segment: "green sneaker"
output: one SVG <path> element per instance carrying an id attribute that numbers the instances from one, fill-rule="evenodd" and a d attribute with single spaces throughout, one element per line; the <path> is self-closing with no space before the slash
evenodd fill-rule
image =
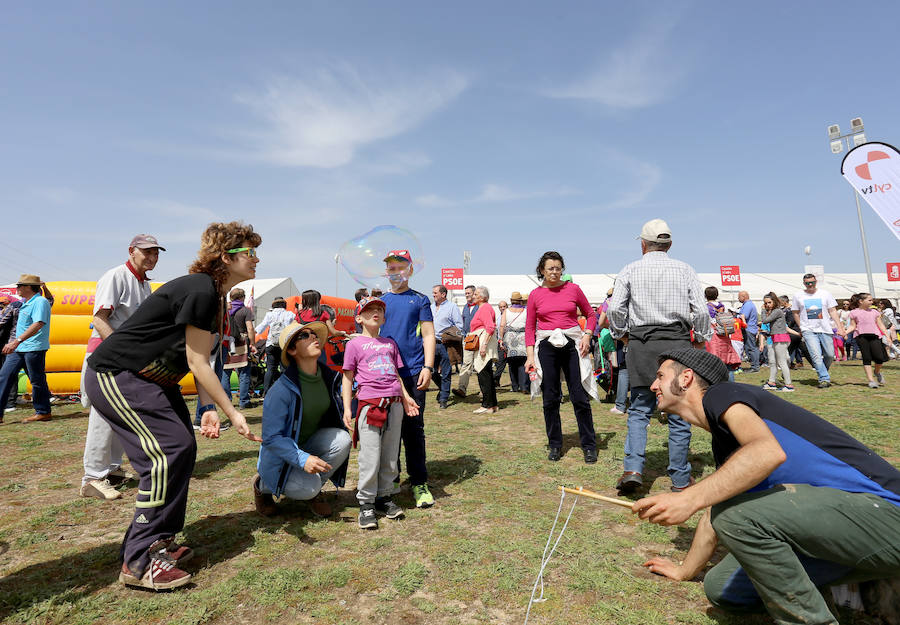
<path id="1" fill-rule="evenodd" d="M 434 499 L 429 489 L 427 484 L 423 484 L 419 485 L 413 485 L 412 490 L 417 508 L 422 508 L 431 507 L 434 503 Z"/>

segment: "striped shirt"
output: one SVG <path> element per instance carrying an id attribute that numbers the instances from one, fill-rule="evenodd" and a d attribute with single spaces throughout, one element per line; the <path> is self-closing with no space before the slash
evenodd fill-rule
<path id="1" fill-rule="evenodd" d="M 642 258 L 625 266 L 617 276 L 614 289 L 607 312 L 613 338 L 620 338 L 634 328 L 642 326 L 661 326 L 682 322 L 694 329 L 695 341 L 707 341 L 713 334 L 702 288 L 695 270 L 685 263 L 671 258 L 665 252 L 652 251 L 644 254 Z"/>

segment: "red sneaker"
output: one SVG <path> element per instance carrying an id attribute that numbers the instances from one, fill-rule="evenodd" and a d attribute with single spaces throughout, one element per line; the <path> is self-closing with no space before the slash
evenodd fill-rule
<path id="1" fill-rule="evenodd" d="M 178 565 L 180 565 L 192 558 L 194 554 L 194 550 L 188 546 L 177 543 L 174 538 L 164 539 L 167 543 L 166 550 L 167 555 Z"/>
<path id="2" fill-rule="evenodd" d="M 156 541 L 149 549 L 150 563 L 140 579 L 132 573 L 127 564 L 123 564 L 118 580 L 127 586 L 139 587 L 151 589 L 156 591 L 173 589 L 188 584 L 191 579 L 191 575 L 175 566 L 176 562 L 169 554 L 167 548 L 172 539 Z"/>

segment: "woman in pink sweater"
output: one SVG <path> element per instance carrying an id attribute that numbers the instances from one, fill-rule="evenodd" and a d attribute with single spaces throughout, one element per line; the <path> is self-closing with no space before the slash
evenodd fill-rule
<path id="1" fill-rule="evenodd" d="M 572 282 L 564 282 L 561 277 L 565 266 L 562 256 L 553 250 L 542 254 L 536 269 L 537 276 L 543 279 L 543 285 L 533 290 L 527 300 L 525 338 L 527 356 L 525 365 L 526 371 L 536 373 L 535 352 L 540 371 L 544 415 L 549 447 L 548 460 L 557 461 L 561 458 L 562 432 L 559 410 L 562 396 L 561 387 L 561 373 L 565 376 L 579 431 L 585 462 L 591 464 L 597 461 L 596 443 L 589 395 L 582 383 L 581 362 L 589 353 L 591 337 L 597 322 L 597 315 L 580 288 Z M 578 323 L 579 310 L 586 321 L 583 331 Z"/>

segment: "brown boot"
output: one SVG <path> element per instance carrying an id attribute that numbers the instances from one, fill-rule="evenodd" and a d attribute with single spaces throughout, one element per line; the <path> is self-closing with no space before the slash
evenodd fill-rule
<path id="1" fill-rule="evenodd" d="M 52 418 L 51 414 L 35 414 L 31 416 L 23 419 L 22 420 L 23 423 L 36 422 L 50 421 Z"/>
<path id="2" fill-rule="evenodd" d="M 321 492 L 312 499 L 307 501 L 308 506 L 311 512 L 316 516 L 322 518 L 329 518 L 332 514 L 332 506 L 324 500 L 324 494 Z"/>
<path id="3" fill-rule="evenodd" d="M 259 486 L 261 477 L 257 474 L 252 481 L 252 486 L 253 490 L 255 507 L 257 512 L 261 515 L 267 517 L 271 517 L 278 514 L 278 508 L 271 494 L 265 494 L 261 492 Z"/>

